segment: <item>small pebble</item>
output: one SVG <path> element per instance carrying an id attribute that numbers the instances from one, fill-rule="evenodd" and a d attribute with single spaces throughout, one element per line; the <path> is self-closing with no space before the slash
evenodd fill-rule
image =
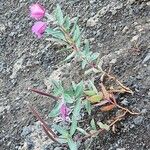
<path id="1" fill-rule="evenodd" d="M 143 121 L 144 117 L 143 116 L 139 116 L 137 117 L 133 120 L 136 125 L 140 125 Z"/>
<path id="2" fill-rule="evenodd" d="M 143 64 L 149 61 L 150 59 L 150 53 L 148 53 L 142 62 Z"/>
<path id="3" fill-rule="evenodd" d="M 94 19 L 95 18 L 91 18 L 87 20 L 86 26 L 89 27 L 94 27 L 97 23 L 98 20 Z"/>

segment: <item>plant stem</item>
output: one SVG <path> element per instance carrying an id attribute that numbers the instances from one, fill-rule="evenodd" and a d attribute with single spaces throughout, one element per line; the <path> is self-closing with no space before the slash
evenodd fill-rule
<path id="1" fill-rule="evenodd" d="M 84 57 L 81 56 L 81 59 L 86 61 L 89 65 L 90 67 L 98 70 L 98 71 L 103 73 L 102 77 L 103 76 L 104 78 L 105 75 L 111 79 L 112 79 L 118 83 L 124 90 L 125 88 L 125 91 L 131 94 L 133 94 L 133 91 L 129 88 L 125 86 L 117 79 L 115 79 L 117 78 L 113 76 L 106 72 L 101 69 L 98 68 L 98 66 L 95 66 L 97 65 L 90 62 Z M 68 39 L 68 44 L 70 44 L 70 48 L 71 46 L 73 50 L 77 52 L 81 51 L 80 50 L 76 45 L 75 43 L 68 32 L 67 31 L 64 26 L 60 26 L 61 31 L 63 32 L 66 38 L 67 41 Z"/>
<path id="2" fill-rule="evenodd" d="M 133 112 L 132 112 L 128 109 L 123 107 L 118 104 L 116 104 L 117 107 L 121 109 L 126 111 L 132 115 L 137 115 L 141 113 Z"/>

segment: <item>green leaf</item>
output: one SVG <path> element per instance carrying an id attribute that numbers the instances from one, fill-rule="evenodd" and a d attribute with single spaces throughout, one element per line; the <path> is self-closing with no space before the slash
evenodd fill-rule
<path id="1" fill-rule="evenodd" d="M 88 96 L 92 96 L 96 94 L 97 93 L 93 90 L 87 90 L 83 92 Z"/>
<path id="2" fill-rule="evenodd" d="M 86 64 L 87 66 L 87 61 L 85 60 L 83 60 L 82 63 L 82 69 L 85 69 Z"/>
<path id="3" fill-rule="evenodd" d="M 78 148 L 77 147 L 77 143 L 72 140 L 73 139 L 68 139 L 68 145 L 70 149 L 71 150 L 77 150 Z"/>
<path id="4" fill-rule="evenodd" d="M 81 42 L 81 35 L 79 35 L 78 39 L 76 41 L 76 45 L 79 49 Z"/>
<path id="5" fill-rule="evenodd" d="M 69 30 L 71 25 L 70 19 L 68 15 L 65 17 L 64 25 L 65 29 Z"/>
<path id="6" fill-rule="evenodd" d="M 76 98 L 81 97 L 81 96 L 83 93 L 83 81 L 81 81 L 81 82 L 77 84 L 76 91 L 75 92 Z"/>
<path id="7" fill-rule="evenodd" d="M 51 80 L 52 86 L 53 86 L 53 90 L 56 96 L 57 95 L 62 95 L 63 92 L 64 94 L 64 90 L 62 86 L 61 81 Z"/>
<path id="8" fill-rule="evenodd" d="M 74 90 L 72 86 L 71 85 L 68 89 L 64 90 L 64 93 L 69 95 L 71 97 L 75 96 L 74 95 Z"/>
<path id="9" fill-rule="evenodd" d="M 89 53 L 90 48 L 89 41 L 86 39 L 84 43 L 85 43 L 84 50 L 83 50 L 85 54 Z"/>
<path id="10" fill-rule="evenodd" d="M 98 130 L 96 128 L 96 124 L 93 118 L 90 123 L 93 130 Z"/>
<path id="11" fill-rule="evenodd" d="M 49 117 L 55 117 L 59 115 L 59 111 L 61 107 L 61 103 L 59 102 L 57 103 L 56 103 L 55 107 L 53 109 L 49 114 Z"/>
<path id="12" fill-rule="evenodd" d="M 97 122 L 97 124 L 101 129 L 105 129 L 105 130 L 109 131 L 110 127 L 106 124 L 104 124 L 101 122 Z"/>
<path id="13" fill-rule="evenodd" d="M 78 25 L 77 25 L 73 34 L 73 40 L 79 44 L 78 42 L 80 42 L 79 36 L 80 38 L 80 30 Z"/>
<path id="14" fill-rule="evenodd" d="M 74 101 L 74 99 L 67 94 L 64 94 L 64 101 L 67 103 L 73 103 Z"/>
<path id="15" fill-rule="evenodd" d="M 60 5 L 57 4 L 57 6 L 55 12 L 55 17 L 57 21 L 60 26 L 63 25 L 64 22 L 63 15 Z"/>
<path id="16" fill-rule="evenodd" d="M 87 111 L 90 116 L 91 114 L 91 108 L 92 110 L 91 105 L 89 101 L 85 101 L 85 105 L 86 111 Z"/>
<path id="17" fill-rule="evenodd" d="M 91 56 L 91 61 L 92 61 L 96 60 L 99 56 L 99 53 L 93 53 Z"/>
<path id="18" fill-rule="evenodd" d="M 74 57 L 76 53 L 74 50 L 70 55 L 66 57 L 64 61 L 67 61 Z"/>
<path id="19" fill-rule="evenodd" d="M 78 99 L 76 102 L 75 109 L 74 107 L 73 113 L 74 118 L 75 117 L 79 117 L 80 112 L 81 108 L 81 99 Z"/>
<path id="20" fill-rule="evenodd" d="M 61 126 L 54 124 L 52 127 L 64 137 L 62 138 L 68 138 L 69 136 L 69 135 L 68 131 Z"/>
<path id="21" fill-rule="evenodd" d="M 91 80 L 89 80 L 89 84 L 93 91 L 95 91 L 98 95 L 98 91 L 94 84 Z"/>
<path id="22" fill-rule="evenodd" d="M 60 39 L 65 41 L 65 37 L 63 33 L 59 30 L 56 30 L 51 28 L 47 28 L 46 30 L 46 34 L 53 36 L 55 38 Z"/>
<path id="23" fill-rule="evenodd" d="M 65 139 L 64 136 L 60 135 L 62 136 L 59 136 L 59 139 L 57 139 L 59 143 L 64 144 L 68 142 L 66 137 Z"/>
<path id="24" fill-rule="evenodd" d="M 73 34 L 76 28 L 78 20 L 78 17 L 76 17 L 74 23 L 74 24 L 71 31 L 71 36 Z"/>
<path id="25" fill-rule="evenodd" d="M 76 117 L 72 116 L 72 123 L 70 128 L 70 132 L 71 138 L 75 132 L 77 128 L 77 121 Z"/>
<path id="26" fill-rule="evenodd" d="M 79 127 L 77 127 L 77 130 L 80 132 L 85 135 L 89 135 L 85 130 Z"/>

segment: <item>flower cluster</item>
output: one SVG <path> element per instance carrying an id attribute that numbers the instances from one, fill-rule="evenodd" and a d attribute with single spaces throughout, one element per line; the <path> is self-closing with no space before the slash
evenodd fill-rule
<path id="1" fill-rule="evenodd" d="M 41 38 L 47 26 L 46 22 L 40 21 L 39 20 L 41 20 L 45 15 L 46 10 L 45 9 L 44 7 L 37 3 L 30 6 L 30 17 L 36 20 L 38 20 L 37 22 L 36 21 L 32 27 L 32 32 L 39 38 Z"/>

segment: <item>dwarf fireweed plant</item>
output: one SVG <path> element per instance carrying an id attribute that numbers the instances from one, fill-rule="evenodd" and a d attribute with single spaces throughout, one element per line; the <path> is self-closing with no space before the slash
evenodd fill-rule
<path id="1" fill-rule="evenodd" d="M 110 71 L 104 71 L 102 68 L 102 62 L 99 57 L 99 53 L 95 52 L 95 53 L 90 50 L 90 45 L 88 40 L 82 40 L 82 31 L 78 24 L 78 17 L 71 19 L 68 15 L 64 15 L 59 5 L 55 8 L 53 15 L 55 19 L 51 24 L 42 21 L 44 16 L 48 21 L 50 15 L 45 13 L 45 8 L 39 4 L 33 4 L 30 8 L 30 16 L 36 20 L 39 20 L 32 26 L 32 31 L 39 39 L 43 36 L 53 37 L 56 41 L 62 43 L 67 51 L 71 53 L 60 63 L 66 63 L 73 60 L 80 62 L 81 69 L 85 70 L 84 74 L 92 77 L 95 75 L 99 75 L 100 79 L 98 84 L 96 86 L 92 80 L 92 79 L 85 83 L 83 80 L 78 83 L 72 82 L 69 88 L 65 89 L 61 81 L 56 81 L 52 80 L 52 89 L 51 94 L 46 93 L 32 88 L 30 90 L 41 95 L 50 97 L 54 99 L 56 103 L 54 108 L 50 112 L 48 117 L 53 118 L 54 122 L 51 128 L 47 125 L 45 121 L 41 118 L 38 112 L 30 105 L 29 106 L 30 109 L 40 122 L 46 134 L 55 142 L 66 145 L 67 143 L 71 150 L 77 150 L 79 146 L 82 141 L 88 138 L 93 138 L 97 136 L 100 132 L 112 130 L 115 133 L 115 124 L 124 118 L 125 114 L 135 115 L 140 113 L 133 112 L 123 106 L 119 105 L 115 97 L 115 93 L 128 93 L 133 94 L 132 90 L 127 87 L 121 83 L 118 79 L 110 74 Z M 101 112 L 100 113 L 110 111 L 115 108 L 120 110 L 120 115 L 117 114 L 106 123 L 99 121 L 92 117 L 91 113 L 95 110 L 95 107 L 98 107 Z M 90 123 L 84 126 L 82 124 L 85 113 L 90 119 Z M 106 87 L 104 83 L 109 81 L 113 82 L 118 86 L 115 88 L 111 85 Z"/>

